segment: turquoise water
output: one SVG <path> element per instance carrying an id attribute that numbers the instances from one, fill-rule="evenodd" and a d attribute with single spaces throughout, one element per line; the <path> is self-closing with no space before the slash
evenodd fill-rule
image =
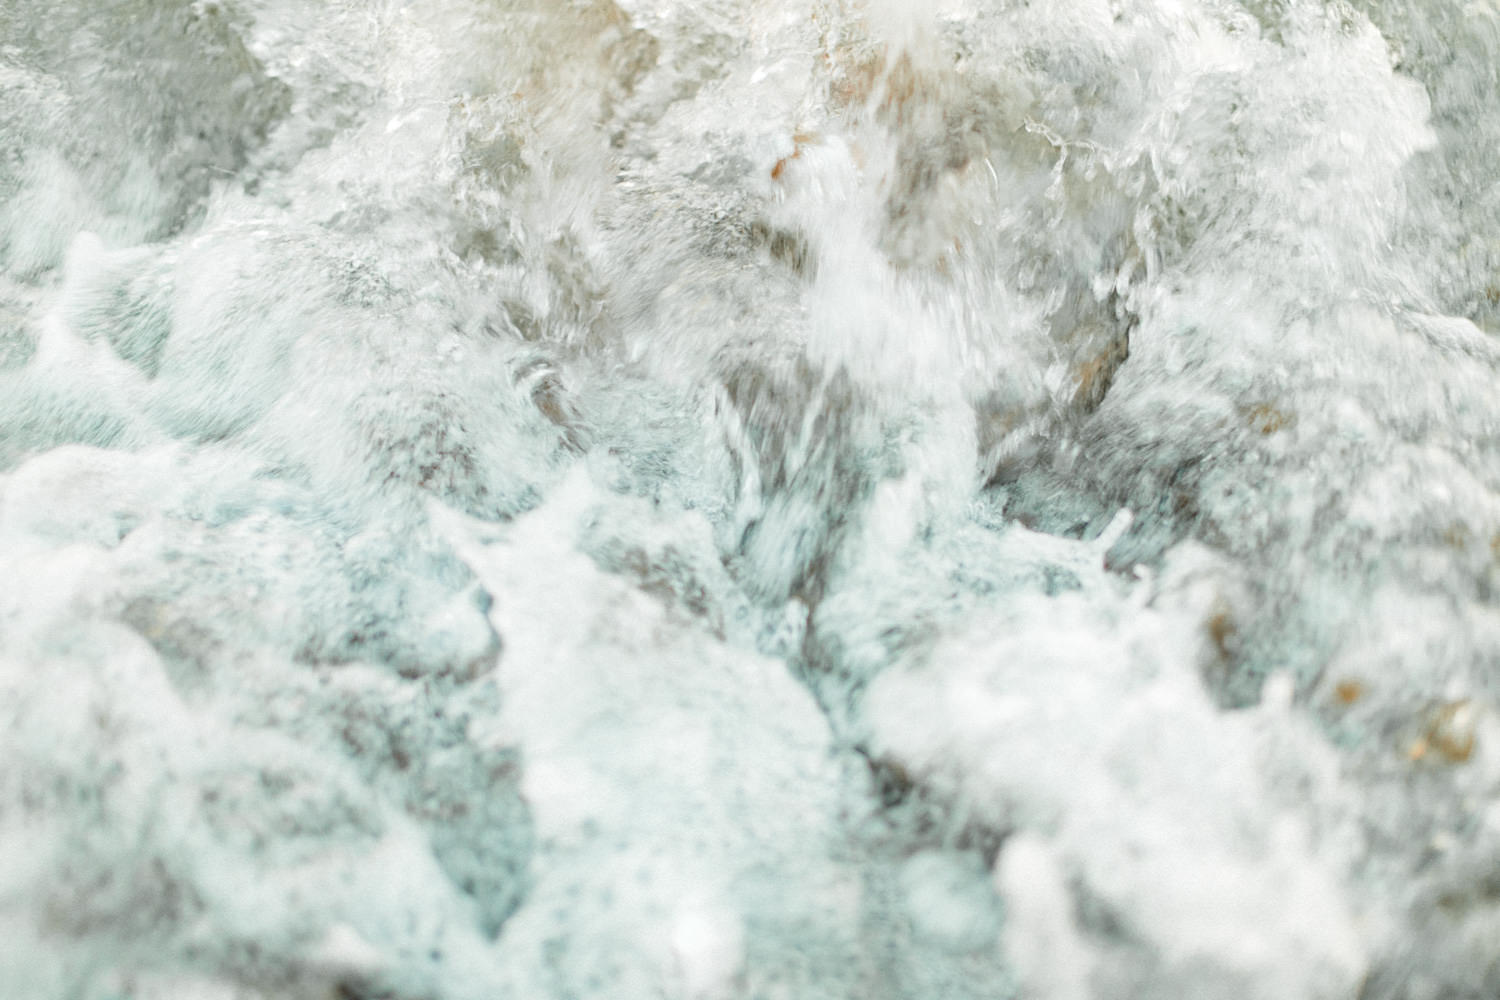
<path id="1" fill-rule="evenodd" d="M 0 953 L 0 997 L 100 999 L 425 998 L 1487 998 L 1500 994 L 1500 733 L 1495 665 L 1500 654 L 1500 184 L 1500 5 L 1477 2 L 810 0 L 432 0 L 0 0 Z"/>

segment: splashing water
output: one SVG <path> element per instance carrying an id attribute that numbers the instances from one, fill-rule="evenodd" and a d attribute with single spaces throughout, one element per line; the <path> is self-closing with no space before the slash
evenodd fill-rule
<path id="1" fill-rule="evenodd" d="M 1500 4 L 1289 0 L 568 0 L 0 0 L 0 997 L 96 1000 L 575 997 L 1413 1000 L 1500 996 L 1500 345 Z"/>

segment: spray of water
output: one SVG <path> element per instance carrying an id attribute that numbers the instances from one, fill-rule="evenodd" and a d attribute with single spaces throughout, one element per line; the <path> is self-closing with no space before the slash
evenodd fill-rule
<path id="1" fill-rule="evenodd" d="M 1500 554 L 1500 184 L 1500 7 L 1489 0 L 1053 0 L 569 0 L 0 0 L 0 985 L 3 998 L 924 998 L 1386 1000 L 1500 995 L 1500 718 L 1495 714 Z"/>

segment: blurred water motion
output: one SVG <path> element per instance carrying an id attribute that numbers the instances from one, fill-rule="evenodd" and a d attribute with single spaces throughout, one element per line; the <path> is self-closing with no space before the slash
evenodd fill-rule
<path id="1" fill-rule="evenodd" d="M 724 998 L 1436 1000 L 1500 997 L 1500 394 L 1499 4 L 1322 0 L 568 0 L 0 0 L 0 997 L 117 1000 Z"/>

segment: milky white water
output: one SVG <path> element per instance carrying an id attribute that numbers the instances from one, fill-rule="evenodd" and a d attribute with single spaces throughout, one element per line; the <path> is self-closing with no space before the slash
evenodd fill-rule
<path id="1" fill-rule="evenodd" d="M 1039 1000 L 1494 1000 L 1500 992 L 1500 7 L 1494 0 L 429 0 L 0 0 L 0 998 L 76 1000 L 452 1000 L 602 998 L 1035 998 Z"/>

